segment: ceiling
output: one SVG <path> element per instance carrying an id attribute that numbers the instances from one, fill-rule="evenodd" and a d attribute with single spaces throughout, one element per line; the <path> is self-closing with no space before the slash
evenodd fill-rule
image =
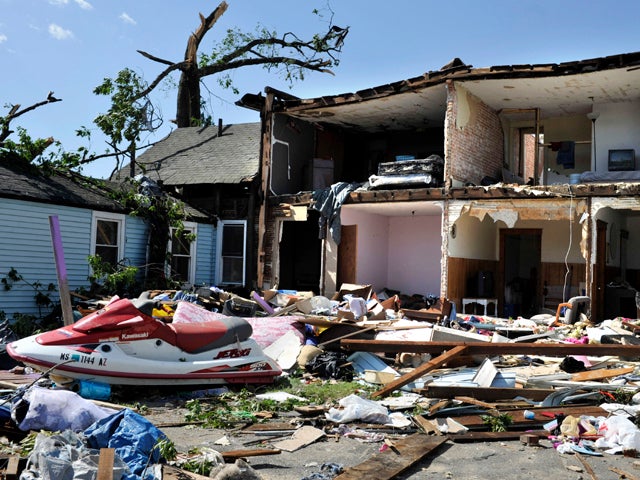
<path id="1" fill-rule="evenodd" d="M 398 202 L 385 202 L 355 203 L 343 204 L 341 208 L 359 212 L 385 216 L 442 216 L 443 210 L 442 202 L 432 201 L 422 201 Z"/>
<path id="2" fill-rule="evenodd" d="M 566 75 L 550 74 L 546 76 L 534 75 L 515 78 L 460 78 L 457 82 L 496 111 L 540 108 L 541 118 L 548 118 L 589 113 L 597 103 L 631 102 L 640 100 L 640 67 L 621 68 Z M 356 93 L 333 97 L 335 104 L 286 111 L 290 115 L 312 122 L 326 123 L 369 132 L 444 127 L 447 95 L 444 82 L 395 94 L 372 96 L 363 98 Z"/>

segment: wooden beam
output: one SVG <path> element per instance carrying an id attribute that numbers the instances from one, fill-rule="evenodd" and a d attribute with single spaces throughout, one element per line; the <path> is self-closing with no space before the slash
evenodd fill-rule
<path id="1" fill-rule="evenodd" d="M 451 386 L 436 386 L 428 385 L 418 391 L 421 395 L 431 398 L 452 398 L 458 395 L 466 396 L 485 401 L 510 400 L 519 396 L 534 401 L 542 401 L 550 394 L 557 391 L 553 389 L 522 388 L 490 387 L 485 388 L 479 387 Z"/>
<path id="2" fill-rule="evenodd" d="M 451 359 L 461 354 L 466 351 L 467 347 L 463 345 L 457 346 L 424 364 L 416 368 L 412 371 L 387 384 L 385 387 L 372 394 L 372 398 L 385 396 L 399 388 L 424 375 L 424 374 L 441 366 Z"/>
<path id="3" fill-rule="evenodd" d="M 114 448 L 101 448 L 100 451 L 98 465 L 98 470 L 96 480 L 113 480 L 113 471 L 115 452 Z"/>
<path id="4" fill-rule="evenodd" d="M 585 355 L 590 356 L 612 356 L 628 358 L 640 358 L 640 345 L 600 344 L 592 344 L 526 343 L 452 342 L 426 342 L 369 340 L 355 339 L 346 339 L 341 341 L 341 346 L 349 350 L 355 351 L 409 353 L 426 353 L 437 354 L 461 346 L 466 347 L 465 353 L 471 355 L 499 355 L 512 354 L 548 356 Z"/>
<path id="5" fill-rule="evenodd" d="M 334 480 L 359 480 L 365 478 L 369 480 L 390 480 L 420 461 L 447 440 L 445 436 L 428 436 L 421 433 L 417 433 L 393 442 L 393 447 L 374 454 L 362 463 L 353 467 L 349 467 L 341 474 L 334 478 Z"/>
<path id="6" fill-rule="evenodd" d="M 276 455 L 281 453 L 281 450 L 275 449 L 244 449 L 238 450 L 226 451 L 220 452 L 223 457 L 225 461 L 235 460 L 239 458 L 270 455 Z"/>

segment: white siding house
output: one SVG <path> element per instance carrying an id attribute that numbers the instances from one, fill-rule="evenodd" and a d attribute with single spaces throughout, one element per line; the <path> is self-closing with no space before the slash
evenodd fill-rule
<path id="1" fill-rule="evenodd" d="M 50 223 L 50 217 L 57 217 L 63 249 L 69 291 L 90 287 L 88 256 L 95 254 L 97 248 L 105 248 L 104 242 L 115 249 L 118 260 L 124 260 L 127 264 L 144 268 L 147 263 L 148 240 L 147 225 L 142 218 L 128 215 L 121 205 L 113 200 L 97 185 L 75 175 L 60 177 L 45 177 L 34 171 L 0 163 L 0 303 L 0 317 L 15 318 L 16 314 L 25 314 L 40 317 L 49 313 L 49 309 L 41 311 L 35 301 L 37 291 L 49 294 L 54 302 L 58 302 L 58 282 Z M 189 207 L 187 210 L 198 234 L 193 246 L 193 278 L 200 284 L 214 284 L 214 251 L 215 227 L 203 213 Z M 12 279 L 11 272 L 18 276 L 18 280 Z M 46 292 L 50 284 L 55 290 Z"/>

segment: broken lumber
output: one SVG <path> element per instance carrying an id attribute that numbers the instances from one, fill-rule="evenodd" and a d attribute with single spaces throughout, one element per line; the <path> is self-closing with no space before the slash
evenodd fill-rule
<path id="1" fill-rule="evenodd" d="M 588 381 L 599 380 L 608 378 L 612 378 L 634 372 L 635 367 L 631 366 L 632 367 L 613 368 L 609 369 L 605 368 L 601 368 L 596 370 L 585 371 L 576 373 L 571 376 L 571 381 Z"/>
<path id="2" fill-rule="evenodd" d="M 275 449 L 242 449 L 240 450 L 233 450 L 220 452 L 223 458 L 226 462 L 240 458 L 270 455 L 276 455 L 281 453 L 281 450 Z"/>
<path id="3" fill-rule="evenodd" d="M 541 356 L 557 356 L 576 355 L 599 356 L 612 356 L 630 358 L 640 357 L 640 345 L 598 344 L 533 343 L 509 343 L 470 342 L 426 341 L 420 342 L 389 340 L 377 340 L 345 339 L 339 343 L 347 350 L 358 351 L 399 353 L 426 353 L 437 354 L 462 346 L 466 347 L 466 354 L 473 355 L 504 355 L 513 354 Z"/>
<path id="4" fill-rule="evenodd" d="M 97 473 L 96 480 L 113 480 L 113 469 L 115 454 L 115 448 L 101 448 L 99 454 L 98 469 Z"/>
<path id="5" fill-rule="evenodd" d="M 445 364 L 451 359 L 465 352 L 467 348 L 464 344 L 460 346 L 457 346 L 435 358 L 416 368 L 412 371 L 387 384 L 384 388 L 373 393 L 370 397 L 374 398 L 387 395 L 392 392 L 431 371 Z"/>
<path id="6" fill-rule="evenodd" d="M 341 474 L 334 478 L 334 480 L 359 480 L 365 478 L 369 480 L 390 480 L 421 460 L 447 440 L 445 436 L 427 436 L 421 433 L 417 433 L 405 438 L 394 441 L 393 447 L 381 452 L 376 453 L 360 464 L 353 467 L 349 467 Z"/>
<path id="7" fill-rule="evenodd" d="M 552 389 L 526 388 L 494 387 L 484 387 L 450 386 L 441 386 L 427 385 L 423 389 L 419 389 L 418 393 L 429 398 L 452 398 L 458 395 L 466 396 L 485 401 L 510 400 L 518 397 L 522 397 L 534 401 L 541 401 L 556 390 Z"/>

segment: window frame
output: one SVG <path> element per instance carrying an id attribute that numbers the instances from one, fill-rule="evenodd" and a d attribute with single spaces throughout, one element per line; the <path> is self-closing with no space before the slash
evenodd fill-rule
<path id="1" fill-rule="evenodd" d="M 237 285 L 237 282 L 233 282 L 223 281 L 223 260 L 222 251 L 225 226 L 242 225 L 243 229 L 242 265 L 242 279 L 240 284 L 244 286 L 246 281 L 247 249 L 247 220 L 219 220 L 218 225 L 216 243 L 216 276 L 215 274 L 216 285 Z"/>
<path id="2" fill-rule="evenodd" d="M 196 246 L 197 240 L 197 223 L 193 222 L 183 222 L 184 231 L 186 231 L 196 236 L 193 241 L 189 243 L 189 278 L 184 281 L 184 283 L 195 284 L 196 272 L 196 254 L 197 250 Z M 166 266 L 166 272 L 168 276 L 171 275 L 171 261 L 174 255 L 172 251 L 174 231 L 177 229 L 175 227 L 171 227 L 168 245 L 168 251 L 170 258 Z M 177 255 L 180 257 L 184 257 L 184 255 Z"/>
<path id="3" fill-rule="evenodd" d="M 124 258 L 125 244 L 125 215 L 107 212 L 98 212 L 94 211 L 92 214 L 91 231 L 91 240 L 90 249 L 92 257 L 96 255 L 97 228 L 99 220 L 101 221 L 117 223 L 118 227 L 117 244 L 117 261 L 119 262 Z"/>

